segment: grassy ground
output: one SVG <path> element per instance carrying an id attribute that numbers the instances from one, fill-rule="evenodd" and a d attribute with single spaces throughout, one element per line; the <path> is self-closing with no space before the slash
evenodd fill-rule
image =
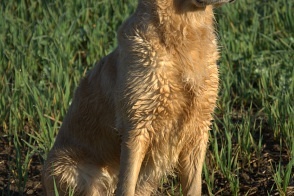
<path id="1" fill-rule="evenodd" d="M 220 96 L 210 137 L 210 144 L 203 173 L 203 190 L 205 195 L 294 195 L 294 65 L 294 28 L 293 1 L 283 0 L 270 1 L 238 0 L 233 4 L 227 5 L 217 10 L 217 18 L 222 56 L 219 64 L 221 81 Z M 73 92 L 81 77 L 92 67 L 93 63 L 111 51 L 116 45 L 116 29 L 121 23 L 134 9 L 135 3 L 131 0 L 91 0 L 87 1 L 79 0 L 68 1 L 54 0 L 29 0 L 7 1 L 0 1 L 0 156 L 0 195 L 40 195 L 40 168 L 52 143 L 72 98 Z M 178 178 L 163 179 L 162 186 L 159 191 L 164 194 L 170 193 L 176 195 L 180 195 Z"/>

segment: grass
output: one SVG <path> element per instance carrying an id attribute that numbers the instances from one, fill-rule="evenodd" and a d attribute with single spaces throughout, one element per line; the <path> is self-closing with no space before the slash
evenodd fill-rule
<path id="1" fill-rule="evenodd" d="M 294 65 L 294 27 L 293 2 L 286 0 L 268 1 L 238 0 L 233 4 L 227 5 L 217 10 L 216 16 L 222 56 L 219 63 L 221 83 L 220 94 L 210 137 L 210 144 L 203 173 L 203 190 L 206 195 L 271 195 L 275 194 L 288 195 L 294 194 Z M 121 23 L 135 8 L 135 1 L 103 0 L 75 1 L 47 0 L 0 1 L 0 4 L 0 141 L 0 195 L 22 195 L 39 194 L 40 167 L 54 141 L 55 136 L 71 101 L 74 90 L 82 76 L 92 67 L 93 63 L 111 51 L 116 45 L 116 30 Z M 177 195 L 179 188 L 177 178 L 163 180 L 161 191 L 169 191 Z"/>

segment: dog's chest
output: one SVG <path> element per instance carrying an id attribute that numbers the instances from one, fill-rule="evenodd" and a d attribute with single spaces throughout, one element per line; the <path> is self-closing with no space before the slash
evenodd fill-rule
<path id="1" fill-rule="evenodd" d="M 155 131 L 161 127 L 167 127 L 167 131 L 177 129 L 176 125 L 181 125 L 181 121 L 188 112 L 196 97 L 202 93 L 204 81 L 209 80 L 210 74 L 208 69 L 206 71 L 207 63 L 201 52 L 194 48 L 190 48 L 189 51 L 181 50 L 180 45 L 176 50 L 172 51 L 167 48 L 157 39 L 153 36 L 149 39 L 138 36 L 133 36 L 131 40 L 130 44 L 126 45 L 124 41 L 121 41 L 121 54 L 120 56 L 122 60 L 118 69 L 121 77 L 118 82 L 119 90 L 123 96 L 119 99 L 121 102 L 122 113 L 126 112 L 126 118 L 131 117 L 131 122 L 137 125 L 137 129 L 147 127 L 148 131 Z"/>
<path id="2" fill-rule="evenodd" d="M 128 79 L 125 93 L 127 96 L 129 109 L 128 110 L 131 117 L 140 122 L 140 127 L 146 124 L 152 125 L 152 127 L 157 126 L 166 126 L 166 122 L 175 122 L 179 121 L 179 116 L 181 116 L 186 109 L 190 106 L 190 102 L 192 102 L 193 93 L 189 86 L 187 89 L 187 83 L 184 79 L 185 72 L 183 70 L 181 64 L 177 64 L 178 62 L 173 59 L 170 55 L 163 52 L 150 51 L 147 58 L 143 58 L 142 64 L 137 64 L 132 70 L 128 72 Z"/>

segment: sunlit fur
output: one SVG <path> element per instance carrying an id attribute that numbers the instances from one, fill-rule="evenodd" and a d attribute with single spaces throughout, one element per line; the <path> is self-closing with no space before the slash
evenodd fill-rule
<path id="1" fill-rule="evenodd" d="M 44 166 L 43 179 L 44 191 L 46 195 L 54 195 L 54 183 L 60 195 L 67 195 L 70 190 L 74 190 L 77 195 L 111 195 L 115 193 L 119 195 L 149 195 L 155 192 L 162 177 L 177 171 L 180 177 L 184 195 L 201 195 L 201 175 L 208 139 L 208 134 L 217 97 L 218 85 L 218 78 L 217 61 L 219 57 L 214 27 L 213 7 L 209 5 L 205 7 L 197 7 L 193 4 L 193 0 L 139 0 L 137 11 L 120 27 L 118 34 L 118 47 L 110 54 L 102 59 L 82 81 L 76 91 L 75 96 L 56 139 L 54 146 L 50 152 Z"/>

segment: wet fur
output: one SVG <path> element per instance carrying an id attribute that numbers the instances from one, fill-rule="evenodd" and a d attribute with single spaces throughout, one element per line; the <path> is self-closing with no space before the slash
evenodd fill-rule
<path id="1" fill-rule="evenodd" d="M 54 195 L 54 182 L 60 195 L 67 195 L 70 189 L 75 191 L 76 195 L 111 195 L 115 193 L 119 195 L 149 195 L 155 192 L 161 178 L 177 170 L 180 176 L 184 195 L 201 195 L 201 175 L 208 139 L 208 134 L 217 97 L 218 85 L 218 78 L 217 61 L 219 57 L 214 29 L 214 22 L 213 9 L 211 5 L 199 9 L 188 0 L 140 0 L 136 11 L 120 28 L 118 32 L 118 47 L 110 54 L 102 59 L 82 81 L 76 91 L 75 96 L 44 167 L 43 180 L 45 195 Z"/>

